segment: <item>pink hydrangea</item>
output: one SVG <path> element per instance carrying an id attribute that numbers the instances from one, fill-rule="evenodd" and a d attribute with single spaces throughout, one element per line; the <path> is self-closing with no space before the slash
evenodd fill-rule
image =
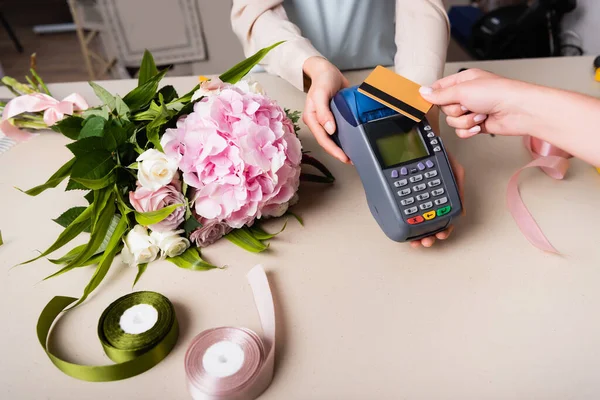
<path id="1" fill-rule="evenodd" d="M 218 94 L 208 95 L 195 105 L 194 112 L 179 120 L 176 128 L 166 130 L 161 142 L 164 150 L 168 156 L 178 160 L 183 179 L 189 186 L 195 188 L 193 203 L 196 213 L 204 219 L 223 222 L 233 228 L 239 228 L 262 216 L 264 210 L 271 210 L 288 202 L 296 192 L 299 184 L 301 153 L 301 144 L 294 132 L 293 125 L 284 112 L 275 102 L 264 95 L 246 90 L 248 85 L 225 85 L 221 86 Z"/>

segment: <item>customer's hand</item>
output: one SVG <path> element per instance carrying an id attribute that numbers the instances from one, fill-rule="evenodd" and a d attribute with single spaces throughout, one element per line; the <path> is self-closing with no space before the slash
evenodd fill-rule
<path id="1" fill-rule="evenodd" d="M 307 95 L 303 117 L 303 121 L 311 131 L 320 145 L 331 155 L 336 158 L 345 163 L 351 163 L 346 154 L 336 145 L 330 137 L 336 130 L 335 120 L 329 106 L 331 98 L 340 90 L 350 85 L 339 69 L 322 57 L 311 57 L 305 61 L 303 68 L 304 72 L 311 80 L 311 85 Z"/>
<path id="2" fill-rule="evenodd" d="M 532 91 L 541 90 L 529 84 L 500 77 L 491 73 L 475 69 L 471 69 L 440 79 L 430 87 L 422 87 L 420 91 L 423 98 L 432 103 L 441 106 L 441 110 L 447 115 L 446 120 L 449 126 L 455 128 L 458 136 L 464 138 L 480 133 L 487 133 L 505 135 L 520 135 L 527 134 L 529 124 L 525 123 L 529 118 L 527 107 L 523 107 L 523 102 L 527 102 L 527 97 Z"/>

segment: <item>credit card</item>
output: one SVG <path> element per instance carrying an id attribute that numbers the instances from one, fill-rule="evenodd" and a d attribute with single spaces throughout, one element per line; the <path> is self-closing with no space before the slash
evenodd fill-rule
<path id="1" fill-rule="evenodd" d="M 405 116 L 419 123 L 431 108 L 432 104 L 426 101 L 419 93 L 420 85 L 408 79 L 401 76 L 382 66 L 377 66 L 359 87 L 358 91 Z"/>

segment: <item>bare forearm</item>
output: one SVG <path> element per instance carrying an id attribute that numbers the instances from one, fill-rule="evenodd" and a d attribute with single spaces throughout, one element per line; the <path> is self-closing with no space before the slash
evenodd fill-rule
<path id="1" fill-rule="evenodd" d="M 542 87 L 532 85 L 523 107 L 527 110 L 524 118 L 528 134 L 555 145 L 573 155 L 596 166 L 600 166 L 600 135 L 598 131 L 600 127 L 600 100 L 577 93 Z"/>

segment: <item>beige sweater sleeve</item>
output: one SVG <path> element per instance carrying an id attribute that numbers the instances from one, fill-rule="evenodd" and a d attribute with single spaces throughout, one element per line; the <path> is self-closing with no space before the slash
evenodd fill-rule
<path id="1" fill-rule="evenodd" d="M 283 0 L 233 0 L 231 19 L 233 30 L 240 40 L 246 56 L 250 56 L 260 49 L 282 40 L 286 41 L 268 54 L 261 63 L 267 71 L 282 77 L 299 89 L 303 91 L 303 76 L 302 69 L 305 60 L 312 56 L 322 56 L 306 38 L 302 37 L 299 28 L 289 21 L 282 5 Z M 395 68 L 396 72 L 423 85 L 428 85 L 442 77 L 449 38 L 449 22 L 442 0 L 396 0 L 396 25 L 395 40 L 397 47 L 395 58 Z"/>
<path id="2" fill-rule="evenodd" d="M 395 42 L 397 46 L 397 51 L 394 59 L 395 69 L 397 73 L 422 85 L 430 85 L 443 76 L 450 33 L 450 23 L 442 0 L 396 0 L 396 23 Z"/>
<path id="3" fill-rule="evenodd" d="M 246 56 L 250 56 L 262 48 L 267 47 L 279 41 L 287 41 L 273 49 L 263 60 L 261 64 L 267 71 L 283 78 L 302 91 L 304 86 L 303 79 L 303 64 L 309 57 L 321 55 L 306 38 L 302 37 L 299 28 L 289 21 L 282 4 L 284 0 L 234 0 L 231 15 L 231 21 L 233 29 L 241 42 Z"/>

